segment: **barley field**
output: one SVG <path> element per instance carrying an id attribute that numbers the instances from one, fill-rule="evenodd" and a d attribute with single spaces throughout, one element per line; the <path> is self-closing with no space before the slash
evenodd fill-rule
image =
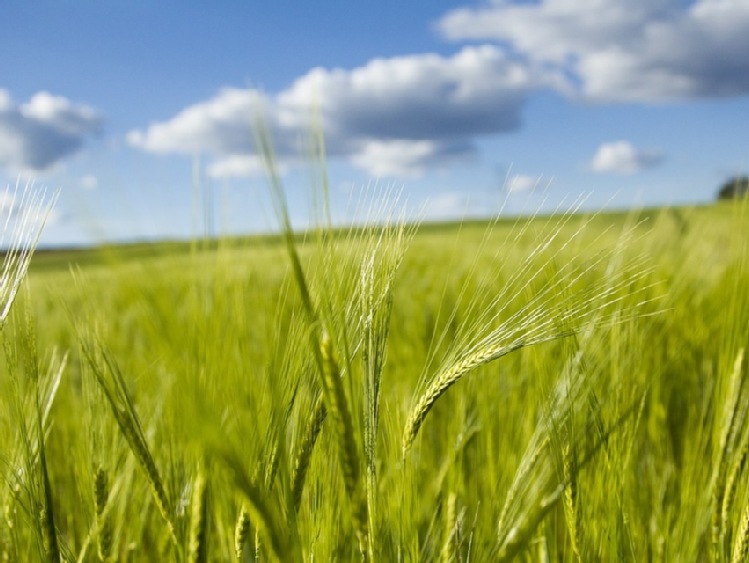
<path id="1" fill-rule="evenodd" d="M 324 225 L 303 234 L 291 232 L 279 186 L 274 189 L 282 233 L 276 236 L 36 254 L 2 331 L 4 357 L 0 387 L 0 449 L 2 460 L 0 553 L 6 561 L 403 561 L 408 562 L 745 561 L 749 552 L 749 385 L 745 352 L 749 334 L 747 216 L 740 204 L 596 214 L 566 213 L 440 225 L 403 223 L 395 194 L 374 195 L 361 205 L 379 226 L 334 229 Z"/>

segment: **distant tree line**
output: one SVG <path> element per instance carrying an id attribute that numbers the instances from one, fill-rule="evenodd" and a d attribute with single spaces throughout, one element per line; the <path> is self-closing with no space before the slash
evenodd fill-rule
<path id="1" fill-rule="evenodd" d="M 726 181 L 720 188 L 718 192 L 718 200 L 727 200 L 745 197 L 749 192 L 749 176 L 737 176 Z"/>

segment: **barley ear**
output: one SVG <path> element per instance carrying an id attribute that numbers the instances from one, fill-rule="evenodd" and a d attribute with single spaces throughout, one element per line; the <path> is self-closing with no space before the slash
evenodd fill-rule
<path id="1" fill-rule="evenodd" d="M 326 331 L 322 336 L 321 343 L 321 355 L 323 367 L 323 396 L 334 427 L 335 441 L 347 496 L 349 500 L 354 528 L 359 544 L 360 553 L 363 559 L 367 558 L 368 548 L 367 531 L 367 520 L 368 516 L 366 500 L 366 496 L 363 492 L 360 459 L 357 445 L 355 440 L 353 423 L 338 365 L 334 355 L 332 341 Z"/>
<path id="2" fill-rule="evenodd" d="M 536 467 L 549 446 L 550 442 L 550 438 L 546 436 L 539 443 L 534 445 L 529 451 L 527 456 L 522 460 L 518 471 L 509 488 L 504 506 L 498 521 L 497 530 L 500 535 L 504 533 L 507 526 L 510 508 L 516 500 L 519 495 L 519 490 L 525 481 L 532 478 L 531 473 Z"/>
<path id="3" fill-rule="evenodd" d="M 499 549 L 497 560 L 499 562 L 512 561 L 518 553 L 527 547 L 531 539 L 536 532 L 539 525 L 545 517 L 556 505 L 562 496 L 564 491 L 564 486 L 560 485 L 558 488 L 542 499 L 525 520 L 518 523 L 518 526 L 512 528 L 506 536 Z"/>
<path id="4" fill-rule="evenodd" d="M 442 555 L 442 559 L 443 563 L 449 563 L 454 560 L 455 554 L 455 547 L 457 531 L 456 510 L 456 494 L 452 491 L 448 494 L 445 521 L 445 537 L 443 542 Z"/>
<path id="5" fill-rule="evenodd" d="M 202 465 L 197 473 L 193 483 L 191 503 L 191 508 L 188 561 L 191 563 L 206 563 L 208 560 L 208 503 L 209 485 L 205 469 Z"/>
<path id="6" fill-rule="evenodd" d="M 39 516 L 43 547 L 47 561 L 55 563 L 61 561 L 61 557 L 60 548 L 58 540 L 52 501 L 51 487 L 47 467 L 43 436 L 40 440 L 40 452 L 39 452 L 43 486 L 43 504 Z"/>
<path id="7" fill-rule="evenodd" d="M 162 517 L 167 524 L 171 540 L 175 545 L 177 541 L 171 501 L 169 499 L 142 429 L 138 415 L 128 393 L 123 377 L 113 359 L 106 354 L 102 347 L 98 346 L 98 357 L 88 345 L 84 343 L 83 350 L 98 385 L 102 391 L 111 409 L 119 428 L 145 475 L 151 489 L 154 501 Z"/>
<path id="8" fill-rule="evenodd" d="M 105 512 L 110 490 L 107 473 L 101 466 L 97 466 L 95 470 L 94 479 L 94 494 L 96 513 L 96 526 L 98 530 L 97 543 L 97 554 L 101 562 L 109 561 L 111 555 L 112 541 L 112 535 L 111 522 Z"/>
<path id="9" fill-rule="evenodd" d="M 728 473 L 726 478 L 721 511 L 721 524 L 720 528 L 721 534 L 721 538 L 730 541 L 729 530 L 729 522 L 734 501 L 739 482 L 739 478 L 743 471 L 749 451 L 749 440 L 745 440 L 737 458 L 732 465 Z"/>
<path id="10" fill-rule="evenodd" d="M 243 555 L 250 524 L 245 524 L 245 518 L 262 534 L 274 557 L 280 561 L 293 560 L 292 554 L 297 547 L 293 539 L 282 524 L 274 506 L 270 504 L 266 495 L 249 477 L 245 472 L 243 462 L 231 451 L 226 450 L 217 452 L 224 465 L 231 473 L 238 492 L 242 495 L 244 501 L 242 509 L 248 516 L 240 516 L 235 531 L 235 552 L 240 538 L 242 542 L 242 553 Z"/>
<path id="11" fill-rule="evenodd" d="M 294 463 L 292 475 L 292 483 L 293 505 L 295 510 L 298 511 L 301 503 L 301 499 L 312 454 L 323 423 L 327 415 L 327 410 L 322 398 L 318 398 L 312 410 L 312 413 L 307 421 L 302 438 Z"/>
<path id="12" fill-rule="evenodd" d="M 241 563 L 244 558 L 244 554 L 250 530 L 250 517 L 246 508 L 243 503 L 236 523 L 234 534 L 234 545 L 236 560 Z"/>
<path id="13" fill-rule="evenodd" d="M 731 563 L 744 563 L 749 555 L 749 504 L 744 509 L 737 533 L 733 545 L 732 556 Z"/>
<path id="14" fill-rule="evenodd" d="M 744 352 L 743 347 L 738 353 L 728 383 L 728 400 L 724 406 L 720 423 L 720 437 L 718 459 L 713 486 L 713 504 L 711 518 L 711 546 L 713 558 L 718 559 L 725 550 L 725 542 L 729 533 L 727 513 L 733 501 L 735 481 L 728 467 L 730 454 L 734 447 L 735 436 L 738 428 L 743 426 L 743 420 L 736 420 L 739 409 L 742 388 L 741 381 Z"/>
<path id="15" fill-rule="evenodd" d="M 415 439 L 424 420 L 436 402 L 449 388 L 460 380 L 463 376 L 480 366 L 490 362 L 523 347 L 523 342 L 518 342 L 508 346 L 490 346 L 484 349 L 472 350 L 458 358 L 458 360 L 439 372 L 434 378 L 412 410 L 407 420 L 404 431 L 402 447 L 404 453 L 408 452 Z"/>
<path id="16" fill-rule="evenodd" d="M 41 408 L 37 398 L 37 414 L 38 452 L 42 483 L 42 504 L 39 517 L 43 548 L 47 560 L 55 563 L 61 561 L 61 555 L 60 548 L 55 521 L 55 514 L 53 506 L 52 489 L 49 477 L 48 467 L 46 453 L 46 441 L 42 418 Z"/>
<path id="17" fill-rule="evenodd" d="M 14 190 L 7 189 L 5 194 L 8 198 L 3 208 L 4 220 L 0 220 L 0 244 L 7 248 L 3 253 L 0 277 L 0 327 L 4 325 L 21 284 L 25 276 L 44 226 L 51 213 L 59 194 L 58 189 L 48 198 L 45 187 L 38 188 L 30 180 L 22 190 L 20 200 L 16 200 L 19 190 L 19 182 L 17 182 Z"/>
<path id="18" fill-rule="evenodd" d="M 577 475 L 578 469 L 577 459 L 575 449 L 568 444 L 564 444 L 562 453 L 563 459 L 564 487 L 564 512 L 570 538 L 572 549 L 578 560 L 581 560 L 580 541 L 580 534 L 581 530 L 578 503 Z"/>

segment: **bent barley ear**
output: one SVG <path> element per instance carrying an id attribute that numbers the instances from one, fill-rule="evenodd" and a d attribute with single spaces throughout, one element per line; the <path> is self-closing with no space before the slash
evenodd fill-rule
<path id="1" fill-rule="evenodd" d="M 167 525 L 170 539 L 176 546 L 177 540 L 173 504 L 158 470 L 139 418 L 126 387 L 124 377 L 120 371 L 118 365 L 98 341 L 92 345 L 82 340 L 83 353 L 98 386 L 110 407 L 116 422 L 131 451 L 141 467 L 151 489 L 153 499 L 159 512 Z"/>
<path id="2" fill-rule="evenodd" d="M 559 235 L 568 218 L 563 217 L 551 236 L 541 241 L 533 252 L 523 260 L 519 269 L 481 312 L 476 312 L 476 299 L 469 303 L 468 310 L 476 313 L 476 320 L 471 320 L 454 347 L 431 377 L 420 381 L 417 393 L 403 431 L 402 450 L 404 455 L 408 453 L 425 419 L 436 403 L 449 389 L 464 377 L 481 367 L 522 349 L 583 333 L 604 325 L 621 323 L 633 316 L 637 309 L 648 303 L 647 299 L 640 300 L 630 309 L 620 309 L 624 296 L 631 298 L 632 292 L 641 293 L 648 287 L 635 287 L 643 278 L 646 271 L 631 273 L 625 269 L 612 267 L 619 259 L 617 249 L 604 253 L 580 265 L 571 260 L 559 267 L 555 266 L 561 251 L 583 232 L 586 222 L 548 258 L 543 254 Z M 601 266 L 610 270 L 605 277 L 583 285 L 582 281 Z"/>

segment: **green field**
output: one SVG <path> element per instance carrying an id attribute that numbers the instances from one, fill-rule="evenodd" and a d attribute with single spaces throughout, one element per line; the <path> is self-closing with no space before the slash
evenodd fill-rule
<path id="1" fill-rule="evenodd" d="M 740 204 L 596 215 L 564 215 L 461 224 L 311 231 L 305 235 L 38 253 L 3 332 L 5 355 L 0 434 L 3 478 L 0 553 L 9 561 L 539 561 L 745 561 L 749 550 L 749 385 L 744 349 L 749 339 L 749 237 Z"/>

